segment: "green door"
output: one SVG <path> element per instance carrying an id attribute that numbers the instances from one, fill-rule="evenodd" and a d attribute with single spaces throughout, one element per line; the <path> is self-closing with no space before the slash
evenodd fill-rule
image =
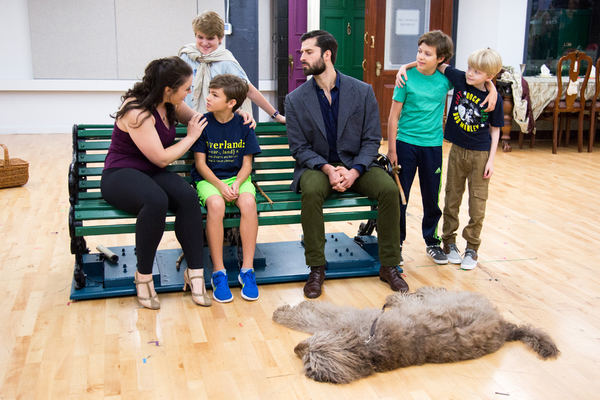
<path id="1" fill-rule="evenodd" d="M 321 29 L 328 31 L 335 37 L 338 43 L 338 52 L 335 66 L 340 72 L 363 81 L 363 73 L 362 64 L 363 58 L 365 10 L 365 0 L 320 0 L 320 25 Z"/>

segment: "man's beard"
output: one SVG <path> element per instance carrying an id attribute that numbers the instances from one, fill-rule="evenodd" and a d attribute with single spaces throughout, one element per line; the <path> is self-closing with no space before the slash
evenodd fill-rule
<path id="1" fill-rule="evenodd" d="M 322 57 L 313 65 L 303 65 L 303 72 L 305 76 L 313 75 L 313 76 L 322 74 L 326 69 L 326 66 Z"/>

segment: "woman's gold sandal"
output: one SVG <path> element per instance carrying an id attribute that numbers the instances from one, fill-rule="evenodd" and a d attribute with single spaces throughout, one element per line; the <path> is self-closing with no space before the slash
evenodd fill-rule
<path id="1" fill-rule="evenodd" d="M 136 271 L 135 274 L 134 282 L 136 285 L 137 296 L 139 301 L 141 305 L 147 308 L 155 310 L 160 309 L 160 304 L 156 293 L 151 297 L 140 297 L 138 289 L 138 285 L 145 284 L 147 289 L 148 295 L 150 296 L 152 292 L 150 285 L 150 283 L 153 283 L 153 279 L 146 281 L 140 281 L 138 278 L 138 271 Z"/>
<path id="2" fill-rule="evenodd" d="M 184 279 L 185 283 L 182 291 L 186 291 L 188 286 L 189 286 L 192 293 L 192 298 L 195 303 L 201 306 L 205 306 L 206 307 L 211 306 L 212 302 L 211 298 L 206 291 L 203 269 L 199 269 L 200 274 L 195 276 L 190 277 L 190 270 L 188 267 L 184 272 Z M 201 292 L 194 292 L 194 285 L 192 285 L 192 281 L 196 279 L 200 280 L 196 285 L 196 287 L 200 286 Z"/>

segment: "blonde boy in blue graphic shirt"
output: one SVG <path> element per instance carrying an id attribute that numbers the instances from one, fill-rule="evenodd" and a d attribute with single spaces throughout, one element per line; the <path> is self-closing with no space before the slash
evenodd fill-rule
<path id="1" fill-rule="evenodd" d="M 443 213 L 442 238 L 446 255 L 451 263 L 460 264 L 462 269 L 469 270 L 474 269 L 478 262 L 477 252 L 481 243 L 480 236 L 484 220 L 490 179 L 493 173 L 493 163 L 500 135 L 500 128 L 504 126 L 503 100 L 498 94 L 494 111 L 488 112 L 482 109 L 481 104 L 488 93 L 485 86 L 502 69 L 502 58 L 496 51 L 489 49 L 480 49 L 471 54 L 468 59 L 468 68 L 466 73 L 444 64 L 439 67 L 454 86 L 454 93 L 445 129 L 445 139 L 452 143 L 448 159 L 448 163 L 445 202 Z M 457 230 L 459 226 L 459 210 L 467 181 L 469 189 L 469 223 L 463 228 L 462 236 L 467 241 L 463 259 L 460 254 L 456 244 Z"/>
<path id="2" fill-rule="evenodd" d="M 248 92 L 248 84 L 238 77 L 230 74 L 223 74 L 211 79 L 206 107 L 209 112 L 205 116 L 208 123 L 202 135 L 191 148 L 194 153 L 195 164 L 191 173 L 201 204 L 207 208 L 206 232 L 213 268 L 211 283 L 213 287 L 213 298 L 219 302 L 228 302 L 233 300 L 233 296 L 229 288 L 223 260 L 223 221 L 226 205 L 234 204 L 241 210 L 240 231 L 243 246 L 243 263 L 238 279 L 242 286 L 241 296 L 248 301 L 257 300 L 259 296 L 254 274 L 253 263 L 258 226 L 255 190 L 250 178 L 253 155 L 261 152 L 254 130 L 248 126 L 244 125 L 243 118 L 234 112 L 240 107 Z"/>

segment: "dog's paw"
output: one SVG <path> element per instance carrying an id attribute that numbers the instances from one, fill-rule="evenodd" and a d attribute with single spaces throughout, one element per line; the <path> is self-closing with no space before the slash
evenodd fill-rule
<path id="1" fill-rule="evenodd" d="M 413 295 L 409 293 L 402 293 L 398 292 L 393 294 L 386 297 L 385 304 L 385 308 L 399 308 L 407 297 Z"/>
<path id="2" fill-rule="evenodd" d="M 313 352 L 306 344 L 305 354 L 302 358 L 304 364 L 303 373 L 309 378 L 319 382 L 323 382 L 339 384 L 346 384 L 369 375 L 374 371 L 365 372 L 361 367 L 355 368 L 344 364 L 343 359 L 340 364 L 339 360 L 324 358 L 321 357 L 327 354 L 320 354 Z"/>
<path id="3" fill-rule="evenodd" d="M 292 308 L 289 304 L 285 304 L 285 305 L 278 307 L 273 313 L 273 320 L 276 322 L 280 322 L 285 316 Z"/>
<path id="4" fill-rule="evenodd" d="M 302 359 L 307 353 L 309 346 L 307 342 L 306 341 L 302 341 L 295 346 L 294 351 L 297 356 Z"/>
<path id="5" fill-rule="evenodd" d="M 308 365 L 306 365 L 304 369 L 305 376 L 318 382 L 341 383 L 343 382 L 339 382 L 334 379 L 336 378 L 323 373 L 322 371 L 319 371 L 312 368 Z"/>

